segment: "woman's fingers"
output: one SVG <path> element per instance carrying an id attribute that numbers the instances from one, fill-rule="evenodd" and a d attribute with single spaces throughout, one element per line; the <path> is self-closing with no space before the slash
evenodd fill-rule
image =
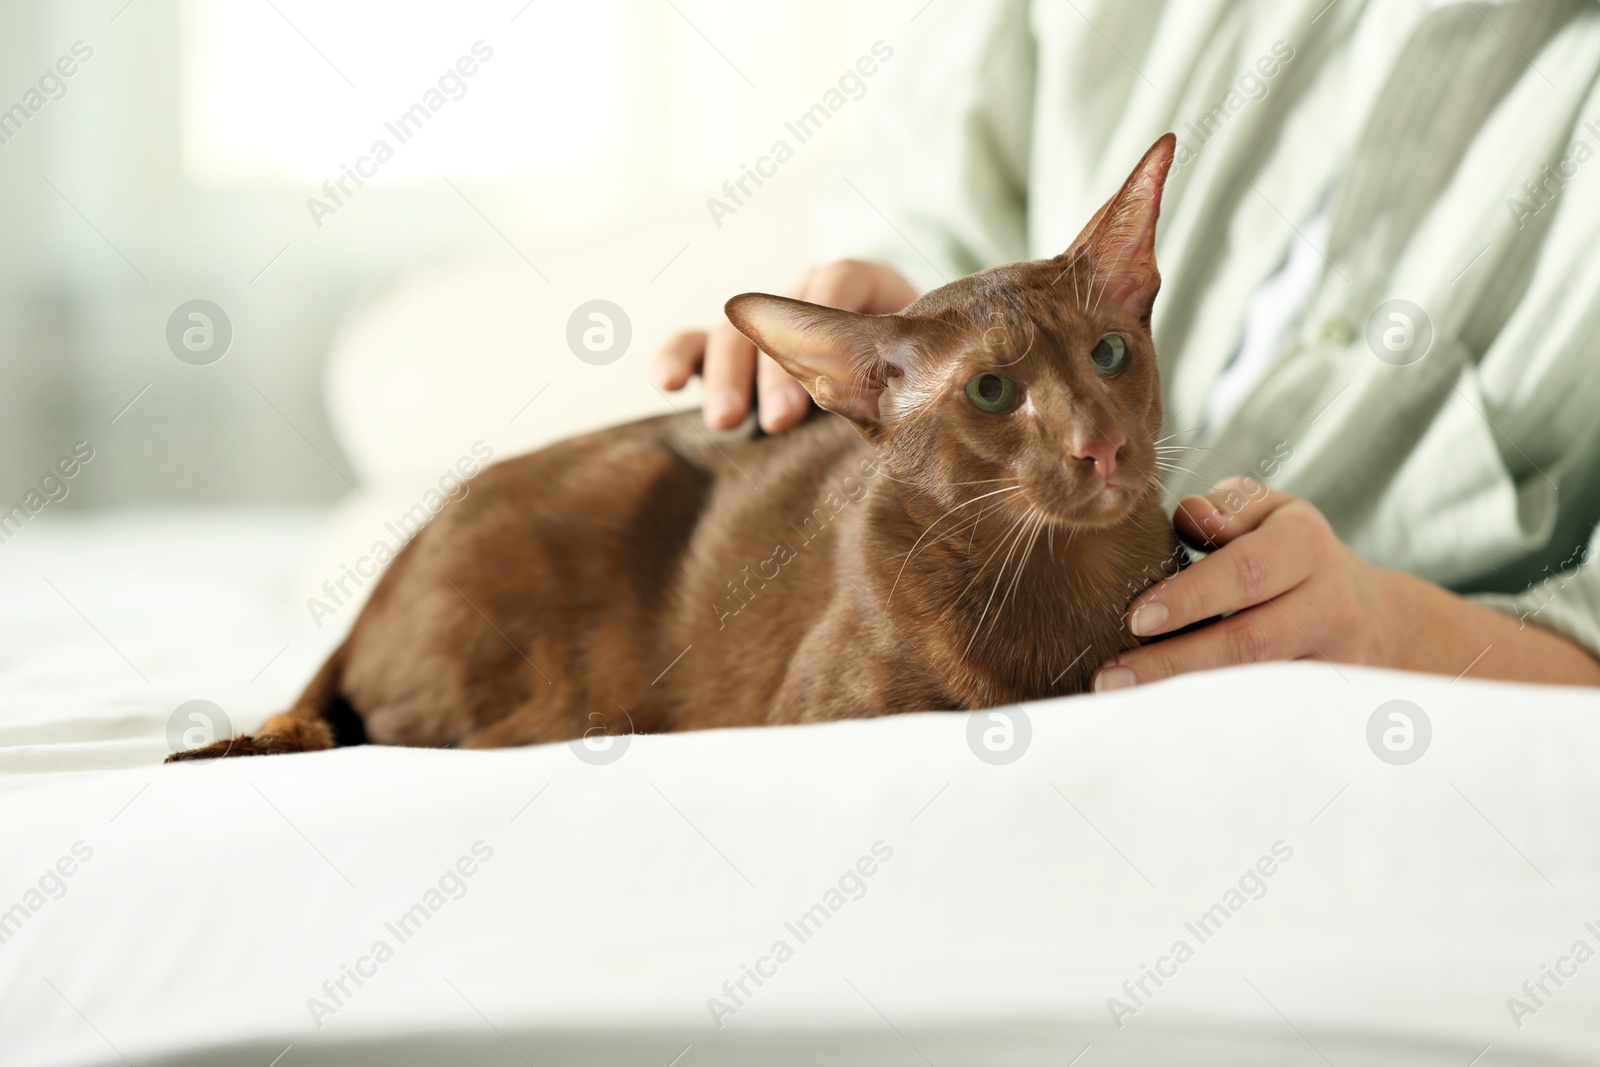
<path id="1" fill-rule="evenodd" d="M 1207 550 L 1214 549 L 1260 526 L 1275 511 L 1297 500 L 1294 496 L 1270 488 L 1256 479 L 1245 477 L 1232 477 L 1220 482 L 1207 496 L 1191 495 L 1181 500 L 1174 516 L 1175 527 L 1185 540 Z"/>
<path id="2" fill-rule="evenodd" d="M 898 273 L 883 265 L 853 260 L 840 260 L 808 271 L 794 295 L 811 303 L 871 314 L 884 314 L 900 311 L 916 297 L 913 289 Z"/>
<path id="3" fill-rule="evenodd" d="M 668 338 L 653 355 L 650 368 L 652 377 L 658 387 L 665 390 L 674 391 L 681 389 L 699 369 L 705 357 L 708 334 L 703 330 L 691 330 L 677 333 Z"/>
<path id="4" fill-rule="evenodd" d="M 764 352 L 757 355 L 757 386 L 759 419 L 762 429 L 770 434 L 782 433 L 800 423 L 807 415 L 810 404 L 810 397 L 805 388 Z"/>
<path id="5" fill-rule="evenodd" d="M 1287 602 L 1274 601 L 1256 606 L 1201 629 L 1123 653 L 1096 674 L 1093 689 L 1100 691 L 1144 684 L 1189 672 L 1268 661 L 1296 659 L 1319 654 L 1309 638 L 1291 618 L 1294 608 L 1292 596 Z"/>
<path id="6" fill-rule="evenodd" d="M 1128 630 L 1138 636 L 1173 635 L 1122 653 L 1095 673 L 1094 688 L 1100 690 L 1142 684 L 1188 672 L 1266 661 L 1312 658 L 1341 663 L 1383 663 L 1388 640 L 1381 625 L 1388 612 L 1373 569 L 1342 543 L 1330 523 L 1314 505 L 1247 478 L 1227 480 L 1206 496 L 1181 500 L 1175 522 L 1186 539 L 1214 549 L 1205 559 L 1140 594 L 1129 607 Z"/>
<path id="7" fill-rule="evenodd" d="M 793 427 L 806 416 L 810 398 L 803 387 L 767 356 L 759 353 L 741 336 L 719 338 L 708 331 L 684 331 L 671 336 L 652 357 L 650 372 L 658 388 L 674 392 L 684 387 L 693 376 L 704 368 L 707 386 L 704 406 L 707 425 L 720 429 L 739 424 L 748 409 L 749 381 L 745 368 L 754 360 L 761 424 L 768 433 L 778 433 Z"/>
<path id="8" fill-rule="evenodd" d="M 1225 543 L 1212 554 L 1144 591 L 1131 604 L 1127 615 L 1130 632 L 1143 637 L 1165 634 L 1213 617 L 1244 610 L 1287 593 L 1309 579 L 1321 554 L 1318 550 L 1327 526 L 1314 509 L 1286 495 L 1278 506 L 1269 511 L 1262 508 L 1248 516 L 1237 515 Z M 1252 519 L 1259 524 L 1243 533 L 1233 532 Z"/>
<path id="9" fill-rule="evenodd" d="M 673 335 L 652 357 L 651 374 L 661 389 L 680 390 L 696 372 L 703 376 L 705 387 L 703 405 L 705 422 L 713 429 L 730 429 L 740 424 L 749 412 L 753 390 L 757 392 L 761 426 L 769 433 L 781 433 L 802 421 L 810 409 L 810 398 L 803 387 L 726 321 L 708 331 L 686 331 Z M 918 297 L 910 282 L 888 265 L 851 260 L 843 260 L 807 270 L 789 291 L 792 296 L 818 304 L 872 314 L 899 312 Z"/>
<path id="10" fill-rule="evenodd" d="M 815 304 L 872 314 L 897 313 L 916 299 L 917 294 L 909 281 L 886 265 L 853 260 L 843 260 L 806 270 L 787 294 Z M 780 433 L 801 422 L 809 411 L 811 400 L 804 387 L 764 353 L 757 358 L 757 392 L 761 426 L 769 433 Z"/>
<path id="11" fill-rule="evenodd" d="M 844 260 L 817 267 L 808 271 L 794 294 L 800 299 L 813 303 L 850 310 L 861 310 L 866 307 L 871 288 L 870 273 L 861 270 L 854 261 Z"/>
<path id="12" fill-rule="evenodd" d="M 756 370 L 756 347 L 729 323 L 724 322 L 711 329 L 702 373 L 705 385 L 703 408 L 705 422 L 711 428 L 720 430 L 731 429 L 744 419 L 749 409 Z"/>

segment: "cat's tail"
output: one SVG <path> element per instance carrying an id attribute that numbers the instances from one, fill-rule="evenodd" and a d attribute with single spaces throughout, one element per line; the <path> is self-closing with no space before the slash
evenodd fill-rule
<path id="1" fill-rule="evenodd" d="M 322 750 L 365 743 L 366 735 L 362 721 L 342 692 L 342 678 L 348 647 L 348 640 L 332 654 L 313 678 L 291 709 L 268 718 L 255 734 L 219 740 L 203 747 L 176 752 L 168 756 L 165 762 L 212 759 L 226 757 L 281 754 Z"/>

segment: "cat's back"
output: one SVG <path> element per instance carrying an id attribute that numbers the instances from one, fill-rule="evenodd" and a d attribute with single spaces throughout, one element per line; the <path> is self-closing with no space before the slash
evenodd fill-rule
<path id="1" fill-rule="evenodd" d="M 490 466 L 471 482 L 468 496 L 436 524 L 456 531 L 497 519 L 536 524 L 549 532 L 570 529 L 592 537 L 597 526 L 640 535 L 661 535 L 716 513 L 792 513 L 818 492 L 834 470 L 867 454 L 868 448 L 845 419 L 819 412 L 788 433 L 772 437 L 756 429 L 753 419 L 736 431 L 718 432 L 705 429 L 698 410 L 640 420 L 569 439 Z"/>
<path id="2" fill-rule="evenodd" d="M 698 411 L 651 418 L 604 429 L 493 464 L 469 482 L 466 495 L 443 510 L 407 548 L 373 596 L 374 607 L 411 615 L 417 610 L 406 590 L 444 586 L 444 578 L 469 597 L 474 590 L 519 609 L 535 600 L 548 608 L 603 600 L 650 625 L 671 613 L 686 587 L 701 585 L 731 561 L 766 558 L 777 538 L 801 523 L 864 457 L 868 448 L 845 419 L 819 412 L 788 433 L 768 437 L 750 425 L 722 434 L 705 429 Z"/>

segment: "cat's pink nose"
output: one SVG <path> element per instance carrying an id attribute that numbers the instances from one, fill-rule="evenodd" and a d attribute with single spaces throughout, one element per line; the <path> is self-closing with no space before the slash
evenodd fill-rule
<path id="1" fill-rule="evenodd" d="M 1109 482 L 1116 468 L 1118 456 L 1127 439 L 1124 434 L 1118 432 L 1108 436 L 1091 436 L 1080 439 L 1074 443 L 1071 454 L 1074 459 L 1090 463 L 1101 478 Z"/>

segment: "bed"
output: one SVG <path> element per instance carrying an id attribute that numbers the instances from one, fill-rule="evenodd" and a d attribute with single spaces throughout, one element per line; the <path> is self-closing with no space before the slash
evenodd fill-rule
<path id="1" fill-rule="evenodd" d="M 349 620 L 309 621 L 302 572 L 330 520 L 310 511 L 46 514 L 0 550 L 0 1063 L 7 1065 L 659 1064 L 1405 1065 L 1595 1064 L 1600 1055 L 1600 748 L 1600 698 L 1584 692 L 1309 665 L 1280 665 L 1204 674 L 1138 690 L 970 715 L 938 712 L 819 726 L 629 738 L 625 747 L 552 745 L 494 752 L 361 749 L 164 767 L 171 725 L 200 730 L 193 708 L 218 708 L 241 730 L 287 703 Z M 1397 700 L 1423 711 L 1431 734 L 1399 756 L 1372 732 L 1373 713 Z"/>

